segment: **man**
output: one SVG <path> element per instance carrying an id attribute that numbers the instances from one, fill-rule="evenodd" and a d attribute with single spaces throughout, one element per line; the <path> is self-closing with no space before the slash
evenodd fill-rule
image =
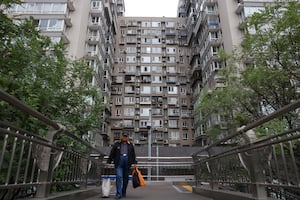
<path id="1" fill-rule="evenodd" d="M 136 168 L 137 161 L 133 144 L 129 141 L 128 137 L 128 133 L 124 132 L 123 131 L 122 136 L 120 141 L 115 143 L 112 148 L 109 157 L 107 161 L 107 164 L 111 164 L 113 161 L 116 171 L 116 199 L 121 199 L 121 197 L 126 197 L 126 191 L 128 183 L 129 171 L 130 168 L 133 163 Z"/>

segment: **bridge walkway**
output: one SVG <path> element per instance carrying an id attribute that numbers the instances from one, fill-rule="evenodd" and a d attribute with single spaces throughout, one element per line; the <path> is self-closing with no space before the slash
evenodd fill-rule
<path id="1" fill-rule="evenodd" d="M 203 197 L 199 195 L 192 192 L 192 188 L 190 185 L 180 184 L 181 183 L 176 184 L 168 182 L 151 182 L 146 184 L 146 186 L 133 189 L 131 185 L 128 186 L 127 197 L 122 199 L 131 200 L 139 199 L 142 200 L 153 200 L 158 199 L 156 200 L 162 199 L 171 200 L 187 200 L 185 199 L 194 200 L 212 200 L 212 199 L 205 197 Z M 102 197 L 101 193 L 100 193 L 95 196 L 87 198 L 84 199 L 86 200 L 97 200 L 102 199 Z M 115 195 L 115 186 L 112 186 L 111 191 L 110 199 L 114 199 Z"/>

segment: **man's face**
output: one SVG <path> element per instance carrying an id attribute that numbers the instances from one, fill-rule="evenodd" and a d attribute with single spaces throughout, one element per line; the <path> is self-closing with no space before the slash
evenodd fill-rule
<path id="1" fill-rule="evenodd" d="M 128 140 L 128 136 L 126 136 L 122 135 L 121 140 L 123 142 L 127 142 Z"/>

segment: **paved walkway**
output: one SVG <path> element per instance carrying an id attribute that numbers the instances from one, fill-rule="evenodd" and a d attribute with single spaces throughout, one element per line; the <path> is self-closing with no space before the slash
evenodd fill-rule
<path id="1" fill-rule="evenodd" d="M 191 192 L 191 187 L 187 185 L 173 185 L 170 183 L 165 183 L 151 182 L 153 183 L 148 183 L 147 186 L 134 189 L 133 189 L 131 185 L 128 185 L 127 197 L 123 199 L 126 200 L 133 200 L 137 199 L 144 200 L 158 200 L 162 199 L 169 200 L 169 199 L 176 200 L 211 200 L 213 199 L 205 198 Z M 116 187 L 112 186 L 110 198 L 106 198 L 109 199 L 114 199 L 115 195 L 115 188 Z M 102 199 L 102 196 L 98 194 L 97 196 L 91 198 L 85 199 L 88 200 L 96 200 Z"/>

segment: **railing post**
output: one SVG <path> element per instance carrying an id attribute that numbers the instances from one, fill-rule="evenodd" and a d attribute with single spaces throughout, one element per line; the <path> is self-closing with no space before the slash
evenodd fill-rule
<path id="1" fill-rule="evenodd" d="M 50 194 L 52 177 L 53 173 L 53 158 L 52 149 L 49 147 L 42 146 L 38 145 L 36 145 L 35 154 L 40 173 L 39 172 L 39 177 L 38 182 L 41 183 L 37 186 L 37 190 L 36 197 L 41 199 L 46 197 Z M 58 130 L 51 130 L 47 132 L 46 137 L 46 138 L 49 142 L 49 144 L 53 145 L 53 140 L 55 136 L 58 132 L 60 132 L 64 129 L 61 125 L 62 128 Z"/>
<path id="2" fill-rule="evenodd" d="M 260 200 L 266 200 L 267 198 L 267 192 L 265 186 L 260 185 L 260 183 L 264 183 L 265 182 L 264 178 L 262 162 L 261 164 L 260 160 L 260 156 L 258 150 L 252 150 L 242 154 L 241 158 L 246 166 L 244 166 L 248 172 L 249 174 L 252 186 L 252 194 L 255 199 Z M 243 134 L 243 138 L 250 144 L 256 141 L 257 139 L 254 131 L 253 130 L 249 130 Z"/>

